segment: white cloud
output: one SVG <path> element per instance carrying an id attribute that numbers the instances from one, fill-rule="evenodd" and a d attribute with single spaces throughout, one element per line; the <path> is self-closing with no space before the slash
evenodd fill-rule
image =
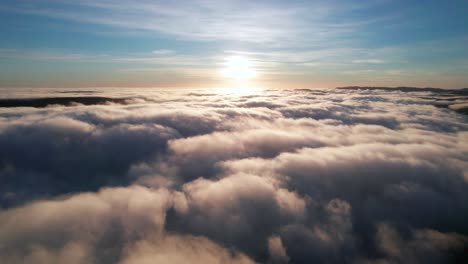
<path id="1" fill-rule="evenodd" d="M 177 263 L 189 259 L 193 262 L 282 263 L 289 261 L 299 263 L 387 262 L 401 262 L 407 259 L 422 263 L 429 258 L 448 263 L 451 256 L 462 257 L 466 241 L 466 222 L 468 191 L 468 127 L 464 116 L 450 109 L 433 106 L 444 97 L 436 93 L 375 90 L 255 90 L 241 92 L 221 90 L 102 89 L 67 91 L 41 88 L 41 97 L 72 97 L 59 100 L 54 107 L 39 108 L 21 107 L 0 109 L 0 256 L 5 263 L 46 263 L 55 262 L 86 263 L 142 263 L 162 259 Z M 100 105 L 70 104 L 76 96 L 100 96 Z M 15 90 L 7 96 L 29 98 L 36 96 L 36 90 Z M 451 101 L 455 110 L 464 105 L 462 95 Z"/>

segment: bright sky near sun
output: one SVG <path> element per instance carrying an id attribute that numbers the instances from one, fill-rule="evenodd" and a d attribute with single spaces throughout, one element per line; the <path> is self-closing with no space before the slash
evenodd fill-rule
<path id="1" fill-rule="evenodd" d="M 468 0 L 438 0 L 418 1 L 414 0 L 294 1 L 125 1 L 3 0 L 0 9 L 0 87 L 94 87 L 98 86 L 155 87 L 220 87 L 235 82 L 242 82 L 254 86 L 279 87 L 333 87 L 343 85 L 402 85 L 459 88 L 468 86 Z"/>
<path id="2" fill-rule="evenodd" d="M 223 75 L 228 78 L 239 79 L 249 79 L 255 76 L 255 70 L 249 58 L 248 57 L 240 56 L 234 56 L 226 58 L 226 62 L 224 67 L 222 71 Z"/>

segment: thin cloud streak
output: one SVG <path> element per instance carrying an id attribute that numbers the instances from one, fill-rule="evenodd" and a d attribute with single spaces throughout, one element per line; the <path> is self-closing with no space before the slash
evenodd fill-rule
<path id="1" fill-rule="evenodd" d="M 20 8 L 9 10 L 17 12 L 57 18 L 85 23 L 92 23 L 120 27 L 154 31 L 196 40 L 222 40 L 247 42 L 267 44 L 275 46 L 293 46 L 305 44 L 301 36 L 310 35 L 306 41 L 308 45 L 315 43 L 324 47 L 323 42 L 337 40 L 340 35 L 352 32 L 362 26 L 384 20 L 389 18 L 379 18 L 362 21 L 346 22 L 331 22 L 326 19 L 329 14 L 335 12 L 342 13 L 355 10 L 368 8 L 373 5 L 364 4 L 360 5 L 338 5 L 331 3 L 317 3 L 307 7 L 297 4 L 284 5 L 280 3 L 278 6 L 270 5 L 266 2 L 253 3 L 246 1 L 226 1 L 222 2 L 198 1 L 187 3 L 171 2 L 173 3 L 143 2 L 125 1 L 117 3 L 110 1 L 80 1 L 79 3 L 55 2 L 55 7 L 45 7 L 46 1 L 32 6 L 25 5 Z M 69 5 L 75 7 L 71 9 L 64 8 Z"/>

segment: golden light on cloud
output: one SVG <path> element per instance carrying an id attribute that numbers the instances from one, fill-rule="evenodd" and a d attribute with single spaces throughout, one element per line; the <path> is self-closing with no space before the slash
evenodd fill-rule
<path id="1" fill-rule="evenodd" d="M 222 69 L 222 75 L 227 78 L 238 79 L 249 79 L 255 76 L 255 70 L 252 66 L 252 63 L 250 59 L 246 57 L 242 56 L 232 56 L 227 58 L 226 57 L 225 65 L 224 63 L 225 67 L 226 68 Z"/>

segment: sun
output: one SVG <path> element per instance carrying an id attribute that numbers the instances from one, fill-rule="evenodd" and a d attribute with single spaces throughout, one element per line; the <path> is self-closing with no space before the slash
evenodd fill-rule
<path id="1" fill-rule="evenodd" d="M 249 79 L 255 76 L 255 70 L 253 69 L 251 60 L 249 58 L 242 56 L 234 56 L 226 58 L 225 63 L 224 62 L 225 67 L 222 71 L 222 75 L 227 78 L 238 79 Z"/>

